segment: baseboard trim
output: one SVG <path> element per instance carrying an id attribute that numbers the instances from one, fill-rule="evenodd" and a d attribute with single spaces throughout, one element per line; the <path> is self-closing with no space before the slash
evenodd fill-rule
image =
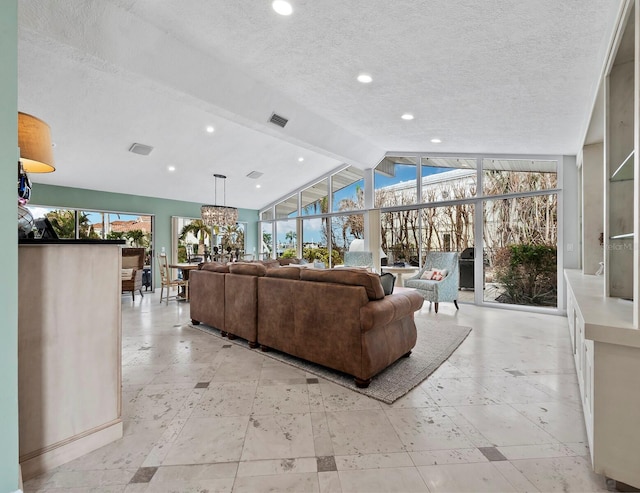
<path id="1" fill-rule="evenodd" d="M 22 472 L 22 479 L 26 481 L 36 476 L 46 472 L 60 465 L 75 459 L 116 440 L 120 439 L 123 435 L 123 427 L 122 420 L 118 419 L 108 424 L 74 437 L 70 440 L 66 440 L 35 452 L 30 453 L 20 458 L 20 464 Z"/>

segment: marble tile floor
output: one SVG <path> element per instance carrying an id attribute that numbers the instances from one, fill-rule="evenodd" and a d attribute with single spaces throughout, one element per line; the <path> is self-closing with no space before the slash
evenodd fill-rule
<path id="1" fill-rule="evenodd" d="M 129 296 L 122 297 L 123 331 L 123 413 L 125 437 L 25 483 L 25 492 L 237 492 L 336 492 L 567 492 L 606 491 L 604 478 L 592 473 L 565 317 L 462 305 L 457 312 L 451 303 L 442 303 L 437 315 L 426 304 L 416 318 L 437 318 L 441 321 L 473 327 L 473 331 L 453 355 L 430 378 L 390 406 L 321 379 L 188 326 L 189 303 L 159 304 L 159 295 L 149 293 L 132 303 Z"/>

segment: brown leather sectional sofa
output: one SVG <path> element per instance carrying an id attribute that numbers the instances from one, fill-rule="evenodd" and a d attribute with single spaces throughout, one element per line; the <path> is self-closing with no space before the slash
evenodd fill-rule
<path id="1" fill-rule="evenodd" d="M 424 300 L 417 292 L 407 290 L 385 296 L 378 276 L 359 269 L 307 269 L 293 266 L 283 267 L 252 262 L 227 265 L 213 263 L 203 264 L 201 270 L 190 272 L 190 297 L 191 319 L 194 324 L 203 323 L 218 329 L 230 338 L 240 337 L 246 339 L 252 348 L 260 344 L 263 350 L 275 349 L 312 362 L 352 375 L 358 386 L 366 387 L 374 376 L 401 357 L 408 356 L 418 339 L 413 313 L 420 309 Z"/>

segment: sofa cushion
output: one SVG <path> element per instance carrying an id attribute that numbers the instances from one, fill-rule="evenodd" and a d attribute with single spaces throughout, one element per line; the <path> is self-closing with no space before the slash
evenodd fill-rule
<path id="1" fill-rule="evenodd" d="M 125 268 L 121 269 L 121 280 L 131 280 L 133 276 L 133 273 L 134 269 L 132 268 Z"/>
<path id="2" fill-rule="evenodd" d="M 200 270 L 202 270 L 223 273 L 229 273 L 230 271 L 228 265 L 218 262 L 208 262 L 200 265 Z"/>
<path id="3" fill-rule="evenodd" d="M 348 285 L 363 286 L 365 289 L 369 300 L 376 300 L 383 299 L 385 295 L 380 279 L 379 275 L 370 273 L 363 270 L 343 268 L 339 269 L 300 269 L 300 280 L 323 282 L 328 282 Z"/>
<path id="4" fill-rule="evenodd" d="M 275 268 L 267 269 L 266 273 L 266 277 L 271 277 L 298 280 L 300 279 L 300 275 L 301 267 L 297 266 L 284 266 L 281 268 Z"/>
<path id="5" fill-rule="evenodd" d="M 280 262 L 279 264 L 278 260 L 272 259 L 270 259 L 266 260 L 262 260 L 254 262 L 265 266 L 267 269 L 280 267 Z"/>
<path id="6" fill-rule="evenodd" d="M 229 265 L 229 272 L 233 274 L 248 275 L 252 275 L 261 277 L 265 275 L 267 271 L 266 267 L 260 263 L 254 262 L 249 263 L 241 262 L 236 262 Z"/>
<path id="7" fill-rule="evenodd" d="M 282 266 L 286 266 L 292 264 L 298 264 L 300 263 L 300 259 L 294 258 L 284 258 L 282 257 L 277 259 L 277 262 Z"/>

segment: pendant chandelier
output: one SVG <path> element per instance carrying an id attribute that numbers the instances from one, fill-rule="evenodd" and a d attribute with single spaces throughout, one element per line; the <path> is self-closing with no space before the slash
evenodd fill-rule
<path id="1" fill-rule="evenodd" d="M 214 174 L 215 181 L 214 198 L 215 205 L 201 205 L 201 214 L 202 220 L 208 227 L 228 227 L 236 224 L 238 219 L 238 213 L 237 208 L 226 206 L 226 177 L 225 175 L 218 174 Z M 223 180 L 223 189 L 224 193 L 223 198 L 223 205 L 217 205 L 217 183 L 218 179 Z"/>

